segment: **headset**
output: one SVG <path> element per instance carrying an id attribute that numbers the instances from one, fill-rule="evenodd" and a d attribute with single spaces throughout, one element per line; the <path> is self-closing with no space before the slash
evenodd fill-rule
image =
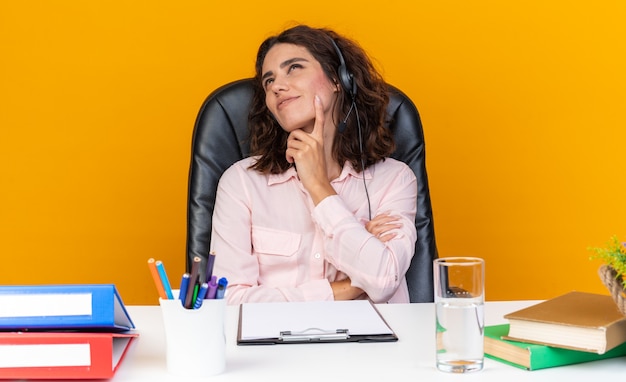
<path id="1" fill-rule="evenodd" d="M 357 87 L 354 78 L 353 74 L 348 70 L 342 53 L 335 41 L 331 38 L 331 42 L 334 47 L 340 62 L 340 65 L 337 70 L 338 72 L 339 81 L 343 88 L 350 96 L 353 102 L 354 102 L 357 92 Z"/>
<path id="2" fill-rule="evenodd" d="M 338 56 L 340 64 L 337 70 L 339 83 L 340 83 L 344 91 L 349 94 L 352 102 L 350 108 L 343 121 L 338 124 L 338 129 L 339 133 L 343 133 L 347 125 L 347 121 L 353 109 L 356 108 L 356 101 L 357 88 L 356 83 L 354 80 L 354 76 L 347 68 L 342 52 L 333 38 L 329 38 Z M 357 115 L 357 121 L 359 124 L 358 117 L 358 112 Z"/>
<path id="3" fill-rule="evenodd" d="M 337 70 L 338 74 L 338 79 L 344 91 L 348 93 L 351 99 L 351 105 L 349 110 L 343 120 L 338 123 L 338 132 L 343 133 L 347 125 L 347 121 L 353 109 L 357 108 L 356 101 L 357 88 L 354 76 L 347 68 L 343 55 L 339 47 L 331 36 L 330 40 L 338 56 L 340 64 Z M 361 155 L 362 172 L 364 173 L 365 168 L 362 133 L 361 125 L 357 109 L 356 114 L 358 130 L 359 144 Z M 363 175 L 363 182 L 368 203 L 369 219 L 370 221 L 372 218 L 371 205 L 364 174 Z"/>

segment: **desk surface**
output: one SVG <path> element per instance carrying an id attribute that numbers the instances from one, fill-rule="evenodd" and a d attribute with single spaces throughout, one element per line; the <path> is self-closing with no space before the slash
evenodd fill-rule
<path id="1" fill-rule="evenodd" d="M 222 374 L 204 379 L 185 378 L 185 381 L 327 381 L 384 380 L 392 382 L 405 381 L 470 381 L 550 381 L 562 380 L 588 382 L 603 376 L 623 377 L 626 372 L 626 357 L 528 372 L 486 358 L 484 370 L 461 376 L 439 372 L 435 367 L 434 304 L 385 304 L 376 306 L 400 339 L 396 343 L 339 343 L 250 346 L 236 346 L 238 306 L 227 307 L 226 327 L 227 343 L 226 371 Z M 165 361 L 165 342 L 160 308 L 156 306 L 129 306 L 128 310 L 140 334 L 139 339 L 133 344 L 112 381 L 180 381 L 180 377 L 168 374 Z M 502 315 L 527 306 L 537 301 L 519 301 L 515 302 L 487 302 L 485 309 L 485 325 L 506 323 Z"/>

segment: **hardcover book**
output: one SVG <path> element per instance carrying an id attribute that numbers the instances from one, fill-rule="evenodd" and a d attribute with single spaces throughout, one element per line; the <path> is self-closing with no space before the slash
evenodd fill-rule
<path id="1" fill-rule="evenodd" d="M 516 341 L 528 342 L 602 354 L 626 342 L 626 317 L 618 309 L 611 296 L 582 292 L 573 291 L 560 296 L 508 314 L 504 316 L 510 323 L 509 335 L 504 339 Z"/>
<path id="2" fill-rule="evenodd" d="M 532 371 L 535 370 L 581 363 L 617 357 L 626 356 L 626 343 L 618 346 L 603 354 L 594 353 L 560 348 L 537 344 L 514 341 L 503 339 L 509 332 L 509 324 L 486 326 L 484 332 L 484 349 L 486 357 L 520 368 Z"/>

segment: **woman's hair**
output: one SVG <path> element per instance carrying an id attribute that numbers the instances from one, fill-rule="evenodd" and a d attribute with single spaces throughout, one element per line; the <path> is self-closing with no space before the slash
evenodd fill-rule
<path id="1" fill-rule="evenodd" d="M 337 132 L 333 142 L 333 156 L 341 166 L 347 160 L 359 172 L 390 155 L 395 148 L 392 134 L 386 126 L 386 110 L 389 99 L 387 86 L 363 49 L 354 42 L 328 29 L 318 29 L 300 25 L 283 31 L 279 35 L 267 38 L 259 47 L 255 67 L 254 90 L 249 118 L 251 154 L 259 156 L 252 168 L 263 173 L 279 174 L 287 170 L 291 165 L 285 158 L 286 145 L 288 134 L 279 125 L 266 106 L 265 93 L 262 83 L 262 67 L 267 53 L 275 45 L 281 43 L 293 44 L 307 49 L 320 64 L 327 77 L 335 83 L 340 83 L 338 75 L 340 60 L 332 41 L 334 41 L 342 53 L 348 71 L 352 73 L 357 89 L 355 100 L 356 106 L 347 121 L 345 130 L 341 133 Z M 343 121 L 351 106 L 352 100 L 348 92 L 342 86 L 342 91 L 338 93 L 337 103 L 333 108 L 339 107 L 339 118 Z M 359 136 L 359 123 L 362 135 L 362 156 Z M 340 122 L 334 121 L 336 125 Z"/>

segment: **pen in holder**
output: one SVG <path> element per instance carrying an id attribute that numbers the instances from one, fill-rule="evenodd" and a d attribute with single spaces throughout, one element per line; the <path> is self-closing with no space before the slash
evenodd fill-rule
<path id="1" fill-rule="evenodd" d="M 226 299 L 204 299 L 199 309 L 185 309 L 178 297 L 178 290 L 173 290 L 174 299 L 159 299 L 164 324 L 166 345 L 166 361 L 168 373 L 189 377 L 204 377 L 219 374 L 225 370 L 225 356 L 226 350 L 225 341 L 224 322 Z"/>

